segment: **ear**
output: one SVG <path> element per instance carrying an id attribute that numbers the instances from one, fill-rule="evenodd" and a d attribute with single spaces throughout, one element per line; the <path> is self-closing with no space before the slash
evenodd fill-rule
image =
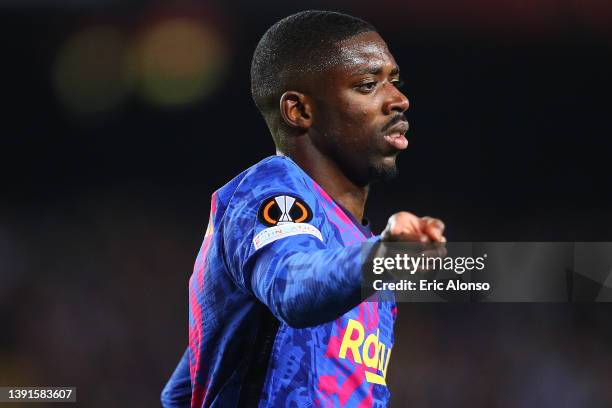
<path id="1" fill-rule="evenodd" d="M 287 91 L 280 97 L 280 112 L 285 123 L 291 127 L 306 129 L 310 127 L 312 123 L 312 109 L 310 99 L 304 94 L 294 91 Z"/>

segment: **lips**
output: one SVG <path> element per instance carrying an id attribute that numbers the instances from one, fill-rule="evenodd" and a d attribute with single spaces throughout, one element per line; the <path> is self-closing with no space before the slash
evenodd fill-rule
<path id="1" fill-rule="evenodd" d="M 384 136 L 385 141 L 393 147 L 398 150 L 402 150 L 406 149 L 408 145 L 408 141 L 404 135 L 407 131 L 409 127 L 408 122 L 402 121 L 389 128 Z"/>

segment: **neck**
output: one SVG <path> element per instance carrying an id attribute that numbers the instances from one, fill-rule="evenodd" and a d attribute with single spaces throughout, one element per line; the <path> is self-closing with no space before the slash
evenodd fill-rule
<path id="1" fill-rule="evenodd" d="M 310 143 L 304 143 L 291 149 L 277 150 L 277 155 L 290 157 L 297 164 L 314 180 L 338 203 L 351 213 L 355 218 L 361 222 L 363 218 L 365 204 L 369 189 L 368 185 L 362 186 L 355 183 L 349 179 L 336 162 L 322 153 Z"/>

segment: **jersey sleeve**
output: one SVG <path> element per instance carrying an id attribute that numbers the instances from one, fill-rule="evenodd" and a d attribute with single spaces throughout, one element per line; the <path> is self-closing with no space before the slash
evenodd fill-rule
<path id="1" fill-rule="evenodd" d="M 268 247 L 255 253 L 246 268 L 252 271 L 251 284 L 254 295 L 261 301 L 266 304 L 277 318 L 293 327 L 305 327 L 317 325 L 336 319 L 357 305 L 372 292 L 364 294 L 362 289 L 361 258 L 361 247 L 357 245 L 343 248 L 323 249 L 310 236 L 295 236 L 281 239 Z"/>
<path id="2" fill-rule="evenodd" d="M 188 348 L 184 353 L 173 373 L 161 393 L 161 403 L 164 408 L 189 408 L 191 401 L 191 396 L 192 392 L 188 356 Z"/>
<path id="3" fill-rule="evenodd" d="M 361 249 L 359 245 L 340 248 L 330 248 L 328 242 L 332 226 L 314 194 L 299 177 L 293 177 L 290 170 L 280 171 L 276 170 L 272 175 L 258 174 L 245 178 L 244 186 L 238 188 L 224 220 L 224 252 L 230 275 L 240 288 L 251 293 L 267 306 L 278 319 L 293 327 L 304 327 L 317 325 L 335 319 L 354 307 L 365 297 L 362 292 Z"/>

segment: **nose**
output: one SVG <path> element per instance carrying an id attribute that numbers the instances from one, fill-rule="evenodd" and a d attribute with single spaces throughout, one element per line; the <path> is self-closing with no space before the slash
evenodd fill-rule
<path id="1" fill-rule="evenodd" d="M 401 113 L 405 111 L 409 108 L 409 100 L 396 86 L 391 83 L 387 83 L 387 89 L 390 89 L 384 105 L 383 110 L 386 115 L 388 115 L 394 112 L 398 112 Z"/>

